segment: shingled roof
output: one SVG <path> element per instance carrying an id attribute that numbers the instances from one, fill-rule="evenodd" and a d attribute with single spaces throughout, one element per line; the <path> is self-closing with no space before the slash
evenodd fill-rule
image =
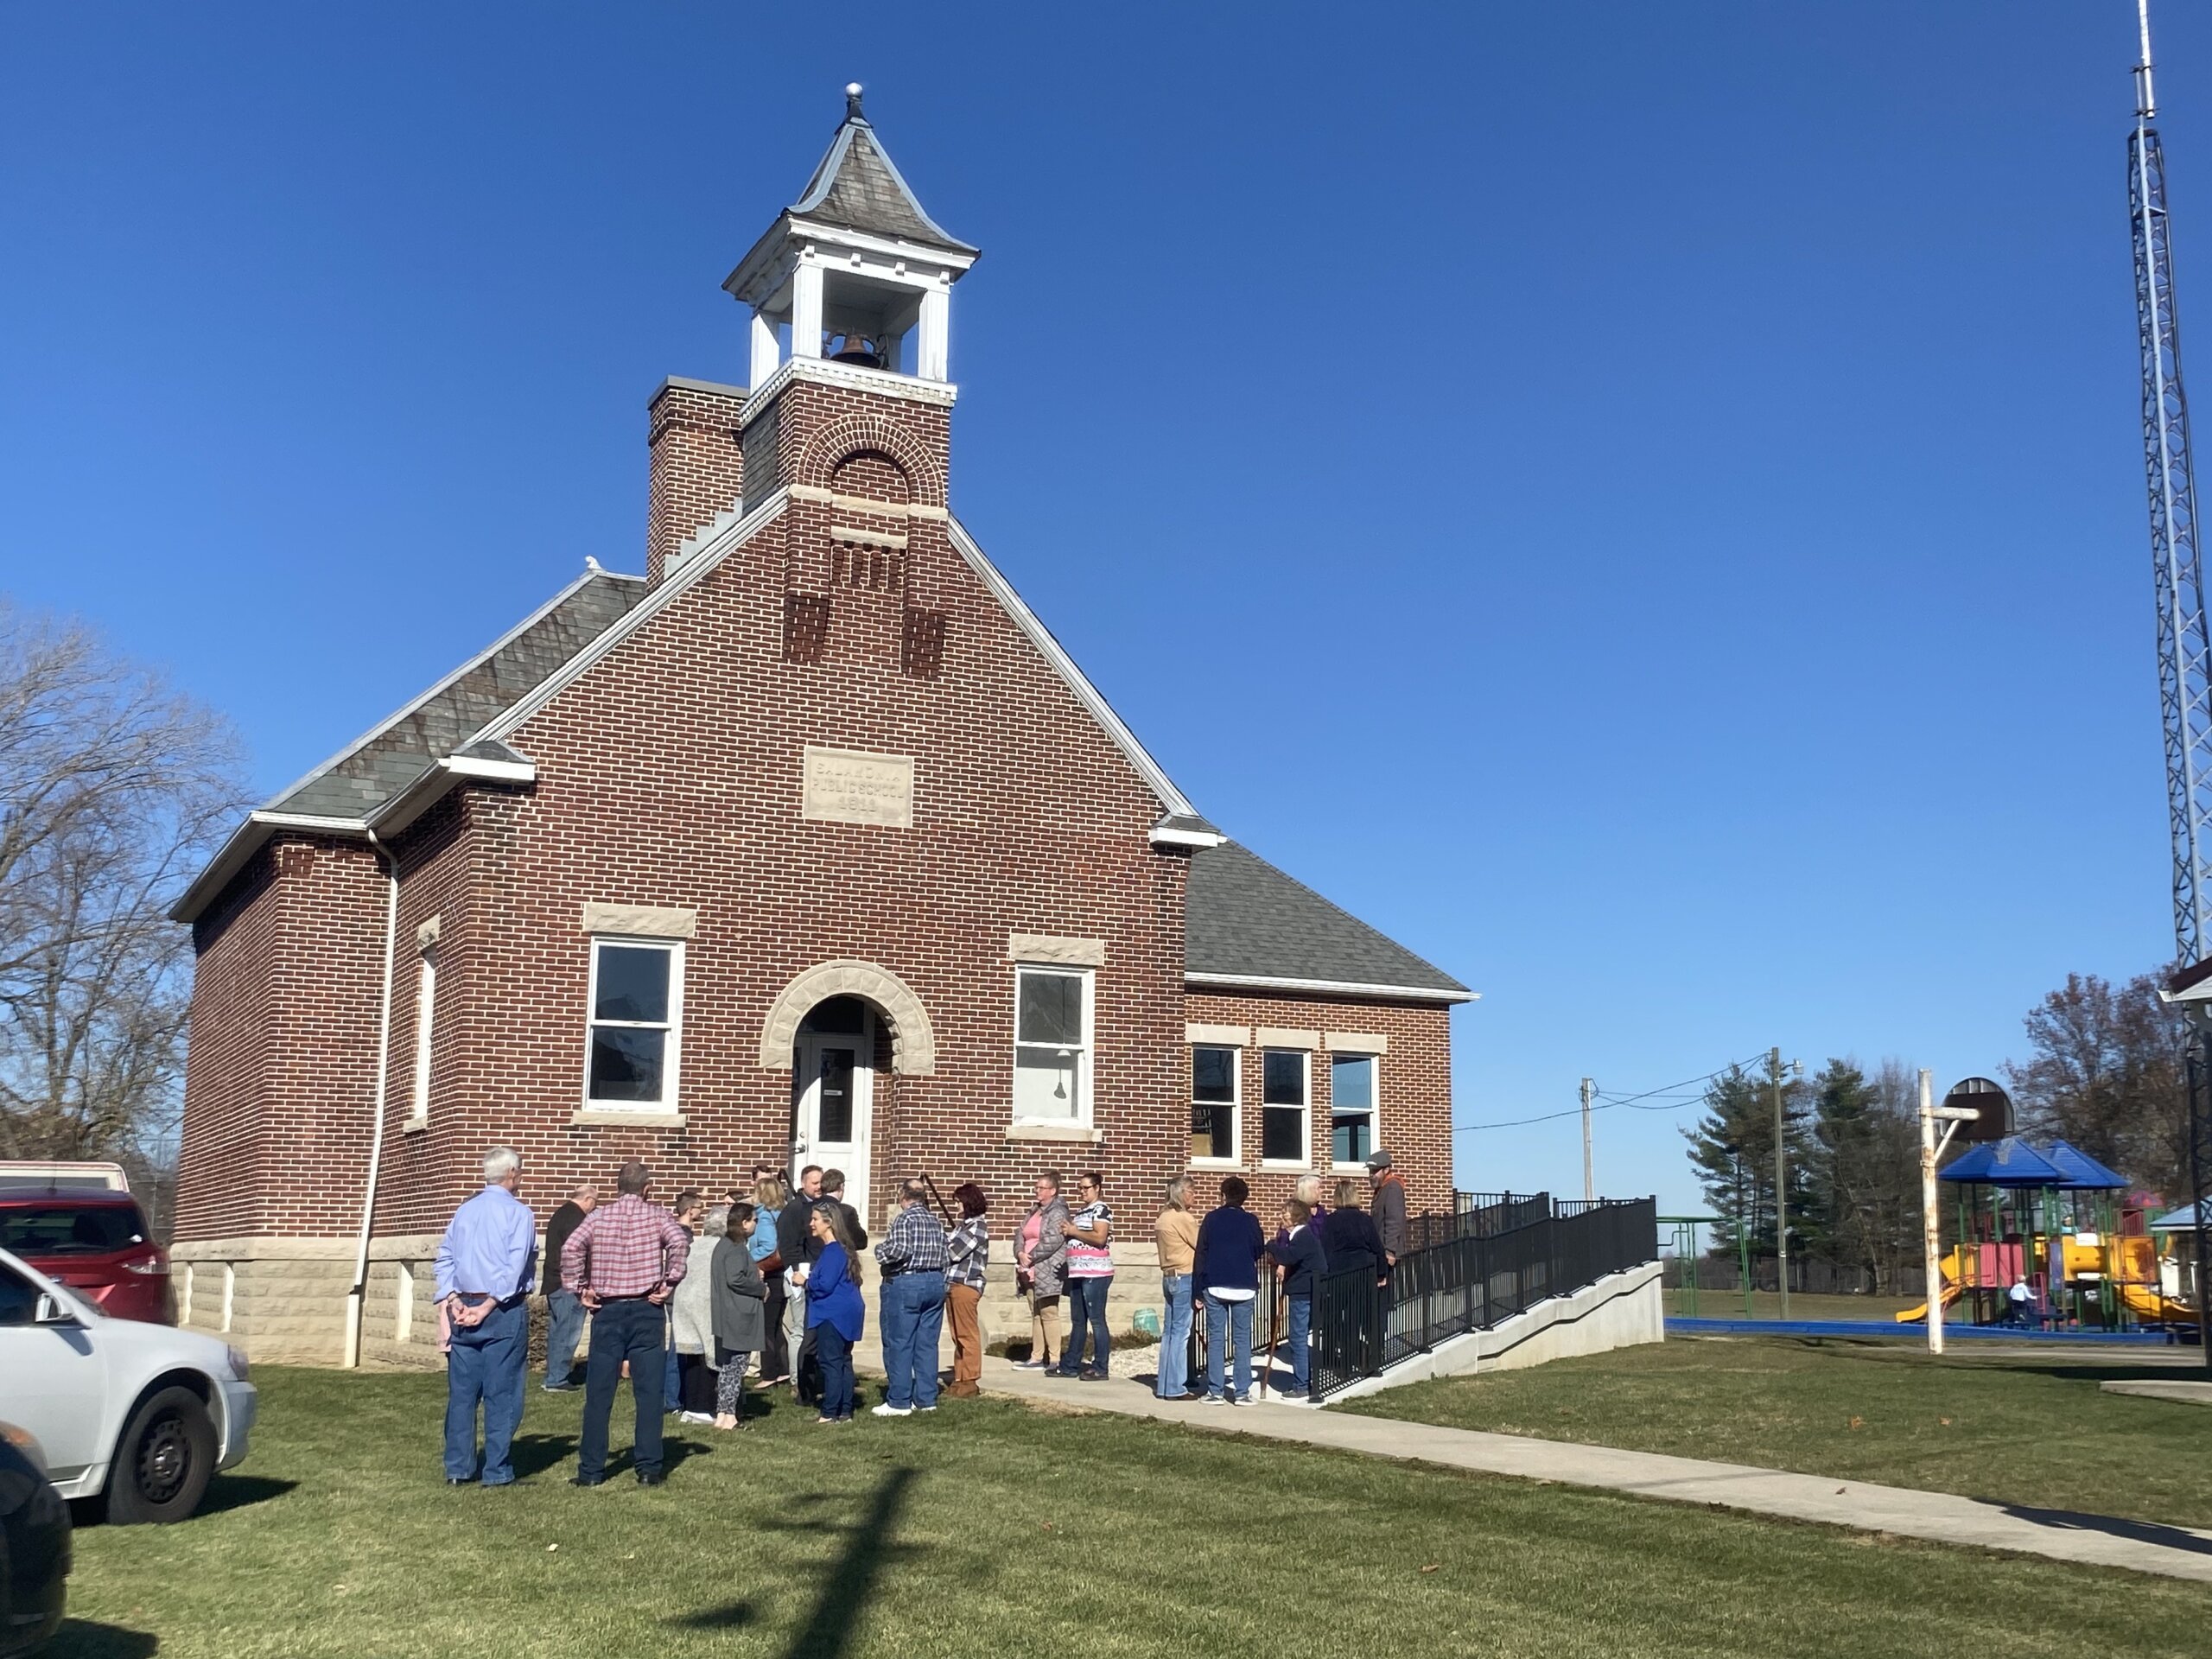
<path id="1" fill-rule="evenodd" d="M 639 602 L 648 590 L 644 579 L 593 569 L 571 585 L 493 646 L 416 701 L 269 802 L 264 811 L 357 820 L 386 803 L 438 760 L 463 751 L 461 747 L 561 668 Z"/>
<path id="2" fill-rule="evenodd" d="M 1465 1001 L 1473 995 L 1461 983 L 1233 841 L 1193 853 L 1186 901 L 1186 973 L 1192 978 L 1398 992 L 1425 1000 Z"/>
<path id="3" fill-rule="evenodd" d="M 953 237 L 930 218 L 886 153 L 870 123 L 859 112 L 858 94 L 849 94 L 849 113 L 799 199 L 786 210 L 790 215 L 974 257 L 980 250 Z"/>

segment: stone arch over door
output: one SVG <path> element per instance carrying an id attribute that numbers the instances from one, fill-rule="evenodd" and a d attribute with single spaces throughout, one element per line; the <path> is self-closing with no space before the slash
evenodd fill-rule
<path id="1" fill-rule="evenodd" d="M 885 968 L 867 962 L 846 959 L 827 962 L 804 970 L 785 986 L 771 1006 L 762 1028 L 759 1055 L 760 1066 L 771 1070 L 789 1070 L 792 1065 L 793 1046 L 801 1020 L 820 1001 L 839 995 L 857 996 L 874 1005 L 892 1027 L 892 1071 L 894 1075 L 930 1075 L 935 1071 L 936 1046 L 933 1029 L 921 1001 L 902 980 Z"/>

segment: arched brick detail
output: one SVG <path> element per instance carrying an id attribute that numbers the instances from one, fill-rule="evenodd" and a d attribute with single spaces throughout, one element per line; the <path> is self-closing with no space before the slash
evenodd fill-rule
<path id="1" fill-rule="evenodd" d="M 936 1046 L 933 1029 L 919 998 L 897 976 L 874 963 L 847 959 L 823 963 L 801 973 L 785 986 L 772 1005 L 762 1028 L 758 1060 L 765 1070 L 788 1070 L 792 1064 L 794 1042 L 801 1020 L 820 1001 L 836 995 L 856 995 L 872 1003 L 886 1018 L 892 1027 L 892 1071 L 899 1075 L 927 1075 L 935 1072 Z"/>
<path id="2" fill-rule="evenodd" d="M 877 416 L 848 415 L 831 423 L 809 437 L 797 467 L 797 482 L 828 489 L 836 466 L 857 451 L 877 450 L 893 460 L 906 474 L 917 504 L 941 507 L 947 504 L 943 469 L 914 437 L 897 423 Z"/>

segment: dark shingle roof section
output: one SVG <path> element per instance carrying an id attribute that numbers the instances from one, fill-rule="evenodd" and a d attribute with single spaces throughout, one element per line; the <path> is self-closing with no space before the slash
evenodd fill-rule
<path id="1" fill-rule="evenodd" d="M 594 640 L 645 597 L 648 588 L 643 579 L 594 570 L 474 664 L 267 806 L 269 811 L 356 819 L 390 799 L 431 765 L 457 750 Z M 509 752 L 481 758 L 513 759 Z"/>
<path id="2" fill-rule="evenodd" d="M 1187 973 L 1399 988 L 1432 995 L 1465 997 L 1466 987 L 1234 842 L 1193 854 L 1186 904 L 1186 969 Z"/>
<path id="3" fill-rule="evenodd" d="M 872 126 L 863 118 L 848 118 L 799 199 L 788 210 L 791 213 L 822 220 L 836 226 L 970 255 L 978 250 L 951 236 L 928 216 L 876 138 Z"/>

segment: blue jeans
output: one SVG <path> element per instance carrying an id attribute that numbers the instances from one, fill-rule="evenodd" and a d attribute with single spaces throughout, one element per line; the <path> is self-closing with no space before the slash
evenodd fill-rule
<path id="1" fill-rule="evenodd" d="M 895 1408 L 934 1407 L 938 1396 L 938 1359 L 946 1295 L 945 1275 L 941 1272 L 918 1271 L 900 1274 L 883 1281 L 880 1294 L 883 1357 L 887 1377 L 887 1403 Z"/>
<path id="2" fill-rule="evenodd" d="M 528 1317 L 526 1305 L 519 1299 L 508 1306 L 496 1308 L 474 1327 L 453 1326 L 448 1359 L 448 1395 L 445 1421 L 444 1465 L 448 1478 L 467 1480 L 478 1475 L 477 1412 L 480 1402 L 483 1419 L 481 1480 L 486 1486 L 512 1483 L 512 1442 L 524 1414 L 524 1382 L 527 1358 Z"/>
<path id="3" fill-rule="evenodd" d="M 832 1326 L 825 1323 L 810 1328 L 822 1377 L 823 1395 L 819 1415 L 831 1419 L 850 1419 L 855 1409 L 855 1385 L 850 1343 Z"/>
<path id="4" fill-rule="evenodd" d="M 1192 1316 L 1192 1282 L 1191 1274 L 1162 1274 L 1163 1323 L 1155 1394 L 1161 1399 L 1174 1399 L 1187 1391 L 1188 1349 Z"/>
<path id="5" fill-rule="evenodd" d="M 1070 1312 L 1070 1328 L 1063 1350 L 1058 1374 L 1073 1376 L 1084 1370 L 1086 1330 L 1092 1332 L 1094 1338 L 1089 1370 L 1102 1376 L 1108 1371 L 1110 1345 L 1106 1308 L 1113 1277 L 1109 1274 L 1097 1277 L 1068 1276 L 1065 1283 Z"/>
<path id="6" fill-rule="evenodd" d="M 1292 1295 L 1287 1298 L 1287 1342 L 1289 1349 L 1293 1376 L 1293 1393 L 1303 1396 L 1310 1393 L 1310 1336 L 1313 1311 L 1313 1299 L 1310 1296 Z"/>
<path id="7" fill-rule="evenodd" d="M 548 1341 L 546 1375 L 546 1386 L 569 1385 L 573 1376 L 575 1352 L 585 1325 L 585 1311 L 578 1294 L 557 1289 L 547 1297 L 551 1325 Z"/>
<path id="8" fill-rule="evenodd" d="M 1207 1394 L 1218 1397 L 1224 1394 L 1224 1350 L 1233 1331 L 1234 1352 L 1233 1399 L 1249 1399 L 1252 1387 L 1251 1351 L 1254 1306 L 1253 1300 L 1223 1301 L 1210 1294 L 1206 1298 L 1207 1343 Z"/>
<path id="9" fill-rule="evenodd" d="M 592 1482 L 603 1478 L 607 1449 L 609 1421 L 624 1360 L 628 1360 L 636 1418 L 632 1465 L 638 1473 L 658 1474 L 663 1469 L 663 1405 L 655 1380 L 664 1373 L 667 1316 L 664 1308 L 639 1298 L 604 1303 L 591 1317 L 591 1345 L 588 1360 L 584 1413 L 579 1450 L 578 1478 Z"/>

